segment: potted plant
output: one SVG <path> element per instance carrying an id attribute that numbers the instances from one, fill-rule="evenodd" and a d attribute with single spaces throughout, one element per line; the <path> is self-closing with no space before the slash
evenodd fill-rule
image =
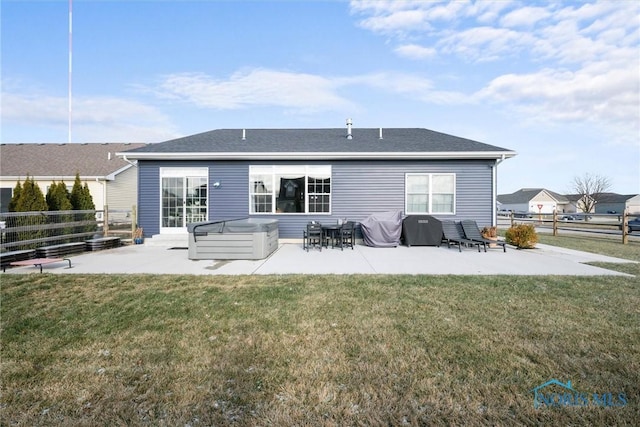
<path id="1" fill-rule="evenodd" d="M 134 244 L 142 244 L 143 242 L 143 230 L 141 227 L 137 227 L 133 234 L 133 238 Z"/>
<path id="2" fill-rule="evenodd" d="M 495 241 L 499 240 L 498 239 L 497 234 L 497 227 L 495 226 L 486 226 L 482 228 L 481 233 L 482 237 L 488 240 Z M 498 246 L 494 243 L 489 243 L 489 247 L 493 248 Z"/>

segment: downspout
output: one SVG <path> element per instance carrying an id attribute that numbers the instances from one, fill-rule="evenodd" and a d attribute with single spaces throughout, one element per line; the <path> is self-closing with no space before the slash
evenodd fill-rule
<path id="1" fill-rule="evenodd" d="M 505 155 L 503 154 L 499 160 L 498 158 L 493 166 L 492 164 L 492 225 L 497 227 L 497 166 L 505 160 Z"/>
<path id="2" fill-rule="evenodd" d="M 136 204 L 139 204 L 140 191 L 139 190 L 139 177 L 137 177 L 136 182 Z M 138 226 L 138 214 L 137 209 L 133 211 L 132 223 Z M 127 155 L 122 155 L 122 159 L 126 162 L 134 167 L 138 167 L 137 162 L 137 161 L 133 162 L 129 160 L 126 156 Z M 134 230 L 132 228 L 132 234 Z"/>
<path id="3" fill-rule="evenodd" d="M 126 156 L 127 155 L 122 155 L 122 159 L 126 162 L 135 167 L 137 167 L 137 162 L 133 162 L 129 160 Z"/>
<path id="4" fill-rule="evenodd" d="M 108 206 L 106 198 L 106 184 L 105 180 L 101 181 L 100 180 L 97 176 L 94 180 L 98 183 L 102 185 L 102 193 L 103 220 L 104 218 L 104 214 L 105 206 Z"/>

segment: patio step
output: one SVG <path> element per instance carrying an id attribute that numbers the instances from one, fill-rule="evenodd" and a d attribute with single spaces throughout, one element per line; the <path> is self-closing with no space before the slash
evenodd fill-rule
<path id="1" fill-rule="evenodd" d="M 181 247 L 185 248 L 188 247 L 188 241 L 189 237 L 188 233 L 182 233 L 178 234 L 158 234 L 154 235 L 150 238 L 144 238 L 144 244 L 148 246 L 165 247 L 169 248 L 174 247 Z"/>

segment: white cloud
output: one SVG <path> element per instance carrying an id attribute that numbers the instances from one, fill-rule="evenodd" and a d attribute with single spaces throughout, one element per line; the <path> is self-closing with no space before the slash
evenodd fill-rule
<path id="1" fill-rule="evenodd" d="M 619 130 L 638 128 L 638 107 L 640 103 L 640 91 L 637 68 L 609 69 L 601 73 L 597 65 L 593 67 L 576 72 L 565 70 L 546 69 L 535 73 L 503 75 L 493 80 L 483 89 L 474 95 L 476 99 L 492 102 L 503 102 L 522 112 L 530 119 L 542 122 L 549 121 L 566 121 L 581 122 L 585 121 L 608 125 Z M 626 141 L 637 140 L 637 134 L 630 134 Z"/>
<path id="2" fill-rule="evenodd" d="M 361 18 L 360 25 L 377 33 L 389 35 L 396 54 L 418 60 L 437 61 L 440 67 L 449 62 L 460 68 L 459 61 L 475 64 L 482 64 L 482 68 L 474 68 L 473 82 L 476 86 L 465 94 L 441 89 L 439 84 L 448 84 L 447 80 L 438 81 L 436 76 L 431 76 L 431 87 L 417 89 L 413 96 L 430 102 L 453 103 L 486 102 L 501 104 L 526 119 L 539 119 L 552 123 L 586 121 L 605 129 L 609 134 L 628 135 L 626 141 L 638 142 L 640 91 L 640 55 L 637 50 L 640 43 L 640 2 L 626 1 L 600 1 L 563 3 L 549 2 L 532 7 L 513 2 L 471 1 L 435 2 L 396 2 L 352 1 L 352 12 Z M 525 71 L 502 74 L 504 69 Z"/>
<path id="3" fill-rule="evenodd" d="M 502 1 L 452 1 L 448 2 L 419 0 L 409 1 L 352 0 L 350 4 L 350 9 L 353 14 L 364 16 L 359 23 L 362 27 L 381 34 L 403 34 L 410 31 L 416 31 L 423 32 L 433 30 L 440 22 L 448 25 L 469 17 L 475 18 L 480 22 L 488 23 L 494 21 L 500 16 L 500 12 L 510 7 L 514 2 L 506 0 Z"/>
<path id="4" fill-rule="evenodd" d="M 448 36 L 441 38 L 437 45 L 442 53 L 449 54 L 455 54 L 471 62 L 494 61 L 503 57 L 505 53 L 510 55 L 531 45 L 532 39 L 530 35 L 508 29 L 483 26 L 481 27 L 476 27 L 454 33 Z"/>
<path id="5" fill-rule="evenodd" d="M 373 31 L 387 34 L 397 32 L 404 32 L 416 29 L 423 29 L 430 27 L 426 23 L 426 16 L 424 12 L 420 10 L 400 10 L 388 15 L 380 16 L 375 16 L 361 20 L 361 25 L 362 27 Z"/>
<path id="6" fill-rule="evenodd" d="M 307 112 L 347 108 L 352 104 L 338 94 L 335 80 L 311 74 L 286 72 L 266 69 L 255 69 L 238 72 L 225 79 L 220 79 L 201 73 L 185 73 L 166 76 L 154 90 L 157 96 L 172 99 L 179 99 L 197 106 L 224 110 L 265 106 L 275 106 Z"/>
<path id="7" fill-rule="evenodd" d="M 154 108 L 139 102 L 115 97 L 98 97 L 92 98 L 81 97 L 73 99 L 71 115 L 72 121 L 72 141 L 93 142 L 153 142 L 178 136 L 168 117 Z M 51 129 L 51 134 L 57 135 L 58 143 L 62 139 L 59 135 L 67 136 L 69 121 L 68 98 L 52 96 L 22 88 L 20 92 L 2 92 L 2 123 L 32 126 Z"/>
<path id="8" fill-rule="evenodd" d="M 156 96 L 167 99 L 176 100 L 202 108 L 209 108 L 221 110 L 247 109 L 268 106 L 283 107 L 290 113 L 307 113 L 323 111 L 360 111 L 363 106 L 340 95 L 340 92 L 350 93 L 353 88 L 359 86 L 437 104 L 456 104 L 470 102 L 470 97 L 462 93 L 449 91 L 435 90 L 431 80 L 422 76 L 410 73 L 392 72 L 379 72 L 357 75 L 328 78 L 310 74 L 299 74 L 267 69 L 256 69 L 234 73 L 231 77 L 225 80 L 217 79 L 202 73 L 194 74 L 178 74 L 165 77 L 158 87 L 151 89 Z"/>
<path id="9" fill-rule="evenodd" d="M 517 9 L 510 12 L 500 19 L 501 26 L 510 27 L 532 27 L 540 21 L 549 17 L 552 12 L 546 8 L 538 7 L 526 7 Z"/>
<path id="10" fill-rule="evenodd" d="M 430 58 L 436 55 L 436 49 L 428 47 L 421 46 L 416 44 L 408 44 L 406 45 L 402 45 L 396 48 L 395 51 L 398 55 L 411 59 L 423 59 Z"/>

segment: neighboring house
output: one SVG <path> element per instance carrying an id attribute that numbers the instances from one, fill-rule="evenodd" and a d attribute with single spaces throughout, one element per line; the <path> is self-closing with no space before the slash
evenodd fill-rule
<path id="1" fill-rule="evenodd" d="M 579 194 L 566 194 L 565 196 L 569 201 L 568 207 L 565 212 L 570 213 L 585 213 L 585 206 L 593 206 L 593 198 L 590 196 Z M 593 212 L 587 212 L 590 213 L 595 213 Z"/>
<path id="2" fill-rule="evenodd" d="M 475 219 L 480 224 L 493 224 L 495 220 L 497 166 L 502 160 L 515 156 L 514 151 L 425 129 L 412 128 L 352 129 L 349 123 L 347 129 L 221 129 L 142 147 L 119 155 L 138 164 L 138 221 L 146 236 L 177 233 L 186 234 L 186 224 L 193 222 L 254 217 L 278 218 L 280 238 L 301 238 L 303 229 L 310 220 L 329 222 L 342 218 L 360 222 L 372 213 L 399 210 L 407 214 L 430 214 L 442 219 Z"/>
<path id="3" fill-rule="evenodd" d="M 570 212 L 576 212 L 572 208 L 569 199 L 562 195 L 543 188 L 524 188 L 512 193 L 498 196 L 498 202 L 501 210 L 508 210 L 516 212 L 545 213 L 553 213 L 556 209 L 559 213 Z"/>
<path id="4" fill-rule="evenodd" d="M 133 164 L 114 154 L 118 152 L 123 152 L 136 148 L 143 147 L 147 144 L 135 143 L 95 143 L 79 144 L 0 144 L 0 210 L 5 212 L 17 182 L 23 182 L 28 175 L 34 179 L 45 196 L 51 183 L 63 181 L 71 191 L 77 172 L 83 183 L 87 183 L 97 210 L 102 210 L 106 204 L 111 210 L 122 209 L 130 210 L 137 202 L 137 171 Z"/>
<path id="5" fill-rule="evenodd" d="M 595 209 L 595 213 L 605 214 L 608 213 L 616 213 L 620 214 L 627 210 L 628 210 L 629 214 L 640 214 L 640 195 L 622 195 L 614 193 L 604 193 L 599 196 Z"/>
<path id="6" fill-rule="evenodd" d="M 577 194 L 567 194 L 563 195 L 543 188 L 524 188 L 510 194 L 497 195 L 497 204 L 500 210 L 510 210 L 516 212 L 543 213 L 553 213 L 555 208 L 559 214 L 566 213 L 583 213 L 580 201 L 584 196 Z M 598 199 L 593 213 L 604 214 L 612 212 L 621 213 L 627 208 L 630 214 L 640 214 L 640 195 L 622 195 L 614 193 L 604 193 Z"/>
<path id="7" fill-rule="evenodd" d="M 627 208 L 628 210 L 629 214 L 638 215 L 640 215 L 640 194 L 638 195 L 634 195 L 627 199 L 625 203 L 626 210 Z"/>

